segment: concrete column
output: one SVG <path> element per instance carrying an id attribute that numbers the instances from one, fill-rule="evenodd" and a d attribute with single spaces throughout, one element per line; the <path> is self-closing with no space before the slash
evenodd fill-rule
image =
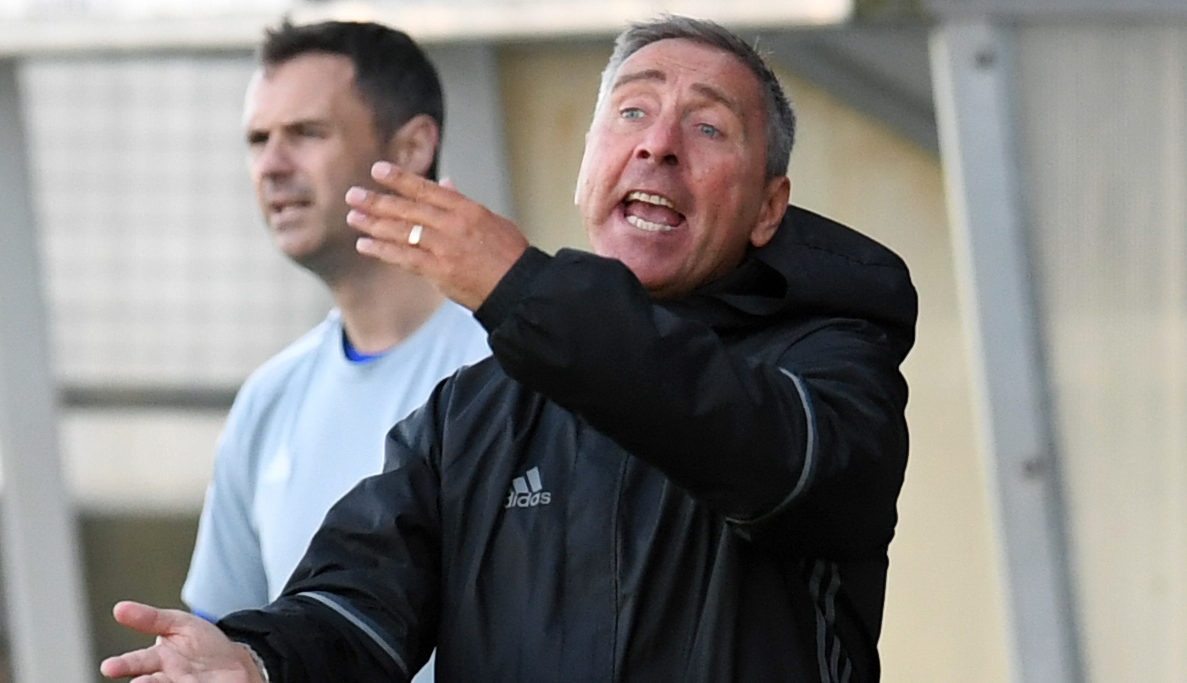
<path id="1" fill-rule="evenodd" d="M 1014 150 L 1009 31 L 982 21 L 945 21 L 934 30 L 931 49 L 938 127 L 963 314 L 972 347 L 969 354 L 978 407 L 978 434 L 995 500 L 1011 631 L 1013 677 L 1035 683 L 1070 683 L 1082 680 L 1068 568 L 1061 486 L 1046 396 L 1047 369 L 1043 363 L 1020 194 L 1019 162 Z"/>
<path id="2" fill-rule="evenodd" d="M 4 584 L 14 672 L 16 681 L 83 681 L 95 679 L 98 670 L 90 655 L 90 636 L 85 618 L 86 606 L 73 512 L 62 479 L 57 440 L 57 417 L 49 358 L 49 346 L 36 231 L 32 210 L 15 59 L 0 58 L 0 315 L 0 461 L 3 465 L 2 528 Z"/>

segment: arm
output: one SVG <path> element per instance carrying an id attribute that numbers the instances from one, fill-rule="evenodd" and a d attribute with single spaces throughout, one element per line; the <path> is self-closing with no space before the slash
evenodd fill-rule
<path id="1" fill-rule="evenodd" d="M 275 680 L 294 683 L 334 680 L 406 681 L 426 662 L 436 642 L 440 572 L 440 522 L 437 510 L 439 477 L 432 453 L 437 453 L 435 406 L 444 392 L 439 388 L 426 405 L 394 427 L 388 436 L 389 467 L 384 473 L 364 479 L 332 508 L 279 599 L 264 608 L 233 613 L 218 622 L 219 627 L 260 654 Z"/>
<path id="2" fill-rule="evenodd" d="M 894 507 L 906 454 L 906 432 L 902 414 L 907 392 L 898 371 L 899 353 L 879 326 L 862 320 L 822 318 L 785 328 L 788 336 L 771 335 L 778 352 L 765 355 L 733 350 L 709 327 L 677 315 L 650 300 L 634 278 L 621 264 L 578 252 L 561 251 L 554 259 L 532 251 L 509 272 L 477 314 L 491 332 L 492 349 L 507 373 L 582 416 L 633 454 L 663 470 L 669 477 L 731 521 L 740 533 L 779 548 L 836 556 L 883 547 L 893 527 Z"/>
<path id="3" fill-rule="evenodd" d="M 773 548 L 832 555 L 880 552 L 891 537 L 906 455 L 905 386 L 897 367 L 908 346 L 865 315 L 861 300 L 893 297 L 892 308 L 914 309 L 913 289 L 898 257 L 854 258 L 852 234 L 835 257 L 793 263 L 793 270 L 810 266 L 843 273 L 840 283 L 811 291 L 822 298 L 797 302 L 798 325 L 787 325 L 778 356 L 731 351 L 714 330 L 656 303 L 622 263 L 567 250 L 553 258 L 530 248 L 514 226 L 447 188 L 379 164 L 372 175 L 396 195 L 351 190 L 349 222 L 366 235 L 358 241 L 359 251 L 408 268 L 430 279 L 450 297 L 472 309 L 490 332 L 493 353 L 510 376 L 579 414 L 637 457 L 653 464 L 732 523 L 747 538 L 768 541 Z M 858 272 L 877 270 L 897 271 L 883 287 L 872 287 Z M 425 226 L 419 244 L 409 245 L 407 237 L 413 224 Z"/>
<path id="4" fill-rule="evenodd" d="M 157 637 L 155 643 L 150 647 L 107 658 L 100 664 L 100 672 L 106 677 L 153 676 L 152 681 L 184 683 L 267 683 L 248 648 L 230 640 L 215 626 L 200 618 L 182 611 L 161 609 L 134 602 L 120 602 L 113 609 L 114 618 L 123 625 L 139 632 Z"/>
<path id="5" fill-rule="evenodd" d="M 240 427 L 253 419 L 248 417 L 247 402 L 241 397 L 233 407 L 218 445 L 211 482 L 207 490 L 190 567 L 182 591 L 182 598 L 192 611 L 213 621 L 232 611 L 265 604 L 268 600 L 267 581 L 263 566 L 258 535 L 252 522 L 251 506 L 255 479 L 252 469 L 251 446 L 246 436 L 250 431 Z"/>

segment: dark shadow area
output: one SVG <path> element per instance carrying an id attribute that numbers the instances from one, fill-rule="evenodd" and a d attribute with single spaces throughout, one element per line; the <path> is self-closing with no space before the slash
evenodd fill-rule
<path id="1" fill-rule="evenodd" d="M 118 626 L 111 616 L 111 607 L 120 599 L 132 599 L 166 607 L 185 608 L 180 600 L 180 589 L 186 573 L 197 529 L 197 512 L 192 514 L 84 513 L 79 518 L 79 531 L 82 541 L 82 556 L 95 661 L 95 681 L 107 680 L 98 675 L 98 663 L 103 657 L 151 644 L 151 639 Z"/>

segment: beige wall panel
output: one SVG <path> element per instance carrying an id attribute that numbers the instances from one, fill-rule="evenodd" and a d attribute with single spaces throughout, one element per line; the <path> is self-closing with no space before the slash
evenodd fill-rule
<path id="1" fill-rule="evenodd" d="M 970 393 L 938 160 L 876 123 L 856 113 L 809 84 L 781 72 L 799 112 L 801 127 L 790 170 L 794 202 L 859 228 L 895 248 L 911 266 L 922 303 L 917 346 L 904 367 L 912 390 L 908 416 L 912 429 L 912 454 L 900 507 L 899 534 L 891 549 L 891 570 L 882 647 L 885 681 L 1001 681 L 1007 678 L 1003 604 L 984 476 L 974 449 Z M 515 208 L 533 242 L 551 251 L 561 245 L 586 245 L 571 198 L 599 75 L 610 50 L 596 47 L 566 48 L 533 46 L 502 50 L 501 67 Z"/>
<path id="2" fill-rule="evenodd" d="M 61 445 L 64 474 L 73 500 L 83 509 L 96 514 L 130 514 L 134 513 L 196 515 L 201 508 L 205 491 L 212 473 L 217 440 L 225 422 L 226 412 L 221 410 L 189 411 L 181 409 L 140 410 L 132 409 L 76 409 L 64 412 L 60 423 Z"/>
<path id="3" fill-rule="evenodd" d="M 562 246 L 573 246 L 585 249 L 588 245 L 573 201 L 576 179 L 581 160 L 585 134 L 590 123 L 601 71 L 610 53 L 608 41 L 606 47 L 584 46 L 564 48 L 504 48 L 500 55 L 500 68 L 506 125 L 507 152 L 512 180 L 513 203 L 523 231 L 536 246 L 551 252 Z"/>
<path id="4" fill-rule="evenodd" d="M 1187 25 L 1033 25 L 1018 33 L 1020 141 L 1047 357 L 1051 366 L 1055 434 L 1067 484 L 1073 563 L 1087 675 L 1089 681 L 1187 681 Z"/>

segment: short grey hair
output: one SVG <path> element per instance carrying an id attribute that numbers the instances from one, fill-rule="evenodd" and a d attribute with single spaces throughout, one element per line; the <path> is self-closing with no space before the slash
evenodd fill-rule
<path id="1" fill-rule="evenodd" d="M 791 151 L 794 141 L 796 120 L 792 105 L 774 74 L 757 51 L 731 31 L 714 22 L 677 15 L 662 15 L 656 19 L 632 24 L 617 37 L 614 50 L 602 74 L 596 108 L 601 109 L 621 66 L 631 55 L 651 43 L 667 39 L 683 39 L 721 49 L 737 57 L 756 77 L 763 92 L 765 113 L 766 155 L 766 180 L 786 174 Z"/>

